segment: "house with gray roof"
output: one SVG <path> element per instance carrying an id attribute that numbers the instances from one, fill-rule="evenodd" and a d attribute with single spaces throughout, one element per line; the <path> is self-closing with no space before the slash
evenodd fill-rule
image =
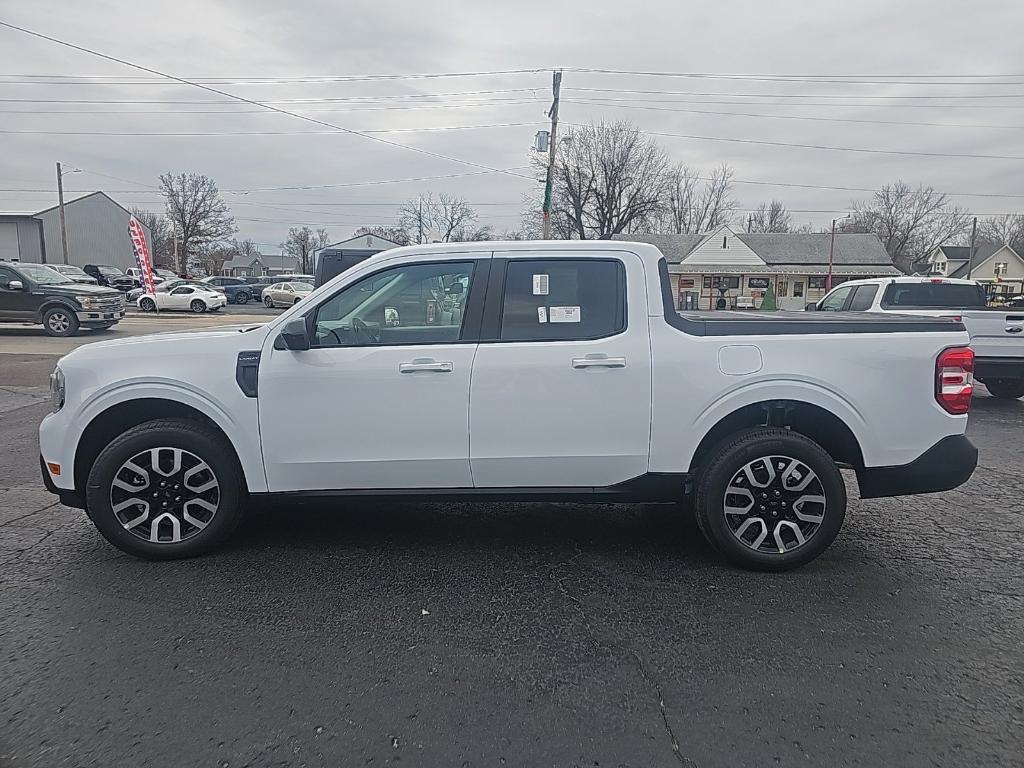
<path id="1" fill-rule="evenodd" d="M 241 277 L 252 276 L 272 276 L 282 274 L 292 274 L 297 271 L 299 258 L 284 255 L 256 254 L 251 256 L 239 256 L 225 262 L 221 270 L 224 275 Z"/>
<path id="2" fill-rule="evenodd" d="M 984 284 L 991 295 L 1002 294 L 1015 296 L 1024 293 L 1024 256 L 1008 244 L 985 243 L 975 247 L 972 265 L 969 270 L 970 246 L 938 245 L 914 271 L 919 274 L 956 278 L 969 278 Z"/>
<path id="3" fill-rule="evenodd" d="M 727 308 L 759 305 L 770 285 L 774 291 L 780 309 L 802 309 L 807 302 L 816 301 L 824 296 L 829 279 L 831 234 L 766 233 L 743 233 L 725 225 L 703 235 L 641 234 L 616 235 L 614 239 L 643 242 L 656 245 L 666 257 L 675 299 L 679 308 L 708 309 L 720 307 L 723 299 Z M 831 281 L 833 286 L 845 280 L 901 274 L 876 235 L 852 234 L 836 234 L 832 256 Z"/>

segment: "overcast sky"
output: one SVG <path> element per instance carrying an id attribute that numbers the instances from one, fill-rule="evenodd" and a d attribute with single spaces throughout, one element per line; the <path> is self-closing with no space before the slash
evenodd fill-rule
<path id="1" fill-rule="evenodd" d="M 182 0 L 138 3 L 0 0 L 0 20 L 184 78 L 225 78 L 216 88 L 359 131 L 391 131 L 372 135 L 484 166 L 523 173 L 534 133 L 545 126 L 553 67 L 750 76 L 746 80 L 565 72 L 561 121 L 631 120 L 644 131 L 702 137 L 925 153 L 1010 156 L 1002 159 L 877 154 L 660 136 L 672 158 L 703 170 L 727 161 L 739 180 L 804 185 L 872 188 L 900 178 L 951 192 L 1017 196 L 955 198 L 978 214 L 1024 210 L 1024 61 L 1019 31 L 1024 27 L 1024 6 L 1006 1 L 866 0 L 859 2 L 531 2 L 340 2 L 336 0 Z M 525 196 L 536 194 L 533 182 L 345 134 L 157 77 L 0 27 L 0 212 L 39 210 L 55 203 L 54 161 L 84 171 L 64 178 L 68 190 L 105 190 L 127 206 L 162 207 L 154 188 L 161 171 L 197 171 L 214 177 L 232 208 L 240 232 L 273 253 L 291 225 L 323 226 L 338 240 L 362 224 L 389 224 L 400 201 L 429 191 L 462 194 L 496 230 L 517 227 Z M 774 196 L 794 211 L 794 222 L 823 226 L 863 192 L 740 183 L 734 192 L 745 209 Z M 545 70 L 515 74 L 338 82 L 346 76 L 514 70 Z M 366 185 L 370 182 L 456 174 L 474 174 L 427 181 Z M 206 136 L 122 136 L 110 132 L 235 134 Z M 787 75 L 862 82 L 770 81 Z M 346 184 L 351 186 L 308 190 L 268 190 L 259 188 Z M 292 78 L 293 82 L 259 83 L 259 79 Z M 402 131 L 465 126 L 461 130 Z"/>

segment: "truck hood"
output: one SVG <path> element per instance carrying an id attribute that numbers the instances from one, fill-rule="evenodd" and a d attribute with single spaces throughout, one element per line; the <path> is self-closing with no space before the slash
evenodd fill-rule
<path id="1" fill-rule="evenodd" d="M 36 290 L 44 291 L 48 294 L 52 295 L 71 296 L 79 295 L 101 297 L 120 297 L 120 292 L 110 288 L 86 283 L 69 283 L 67 284 L 51 284 L 43 286 L 37 286 Z"/>
<path id="2" fill-rule="evenodd" d="M 218 354 L 229 354 L 236 351 L 260 349 L 268 332 L 266 326 L 250 325 L 224 326 L 202 330 L 190 330 L 174 331 L 89 343 L 74 350 L 60 360 L 61 365 L 91 364 L 106 359 L 123 358 L 126 354 L 149 360 L 153 371 L 173 374 L 180 364 L 182 355 L 203 355 L 214 351 Z"/>

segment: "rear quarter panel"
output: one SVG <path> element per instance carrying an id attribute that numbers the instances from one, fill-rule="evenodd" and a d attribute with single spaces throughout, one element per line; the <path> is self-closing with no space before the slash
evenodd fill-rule
<path id="1" fill-rule="evenodd" d="M 909 463 L 944 436 L 964 433 L 968 417 L 949 415 L 934 400 L 935 359 L 943 348 L 968 344 L 966 332 L 909 333 L 731 336 L 689 336 L 652 316 L 653 359 L 651 472 L 688 471 L 699 441 L 723 418 L 746 405 L 777 399 L 804 401 L 832 412 L 848 426 L 859 442 L 866 466 L 889 466 Z M 724 374 L 719 365 L 720 349 L 739 345 L 758 347 L 762 363 L 760 370 L 736 375 Z"/>

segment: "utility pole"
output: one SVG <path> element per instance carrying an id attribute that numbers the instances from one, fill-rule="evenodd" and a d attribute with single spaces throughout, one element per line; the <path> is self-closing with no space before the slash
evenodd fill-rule
<path id="1" fill-rule="evenodd" d="M 966 279 L 970 280 L 972 275 L 973 263 L 975 252 L 975 244 L 977 224 L 977 217 L 974 217 L 973 219 L 969 251 L 968 267 L 967 272 Z"/>
<path id="2" fill-rule="evenodd" d="M 556 157 L 557 135 L 557 129 L 562 72 L 558 70 L 553 72 L 553 103 L 549 113 L 551 123 L 548 164 L 546 178 L 543 206 L 543 240 L 551 240 L 551 222 L 550 218 L 552 203 L 552 197 L 553 177 Z"/>
<path id="3" fill-rule="evenodd" d="M 832 286 L 834 255 L 834 250 L 836 231 L 836 226 L 837 220 L 833 218 L 831 228 L 831 234 L 829 256 L 828 271 L 826 281 L 826 293 L 831 290 Z"/>
<path id="4" fill-rule="evenodd" d="M 62 172 L 61 163 L 57 161 L 56 166 L 58 193 L 59 211 L 59 216 L 61 232 L 62 250 L 62 264 L 69 264 L 69 257 L 65 213 L 62 180 Z"/>
<path id="5" fill-rule="evenodd" d="M 182 267 L 179 260 L 178 249 L 178 236 L 175 228 L 173 242 L 174 246 L 173 255 L 173 259 L 174 269 L 177 275 L 181 276 L 183 273 Z"/>

